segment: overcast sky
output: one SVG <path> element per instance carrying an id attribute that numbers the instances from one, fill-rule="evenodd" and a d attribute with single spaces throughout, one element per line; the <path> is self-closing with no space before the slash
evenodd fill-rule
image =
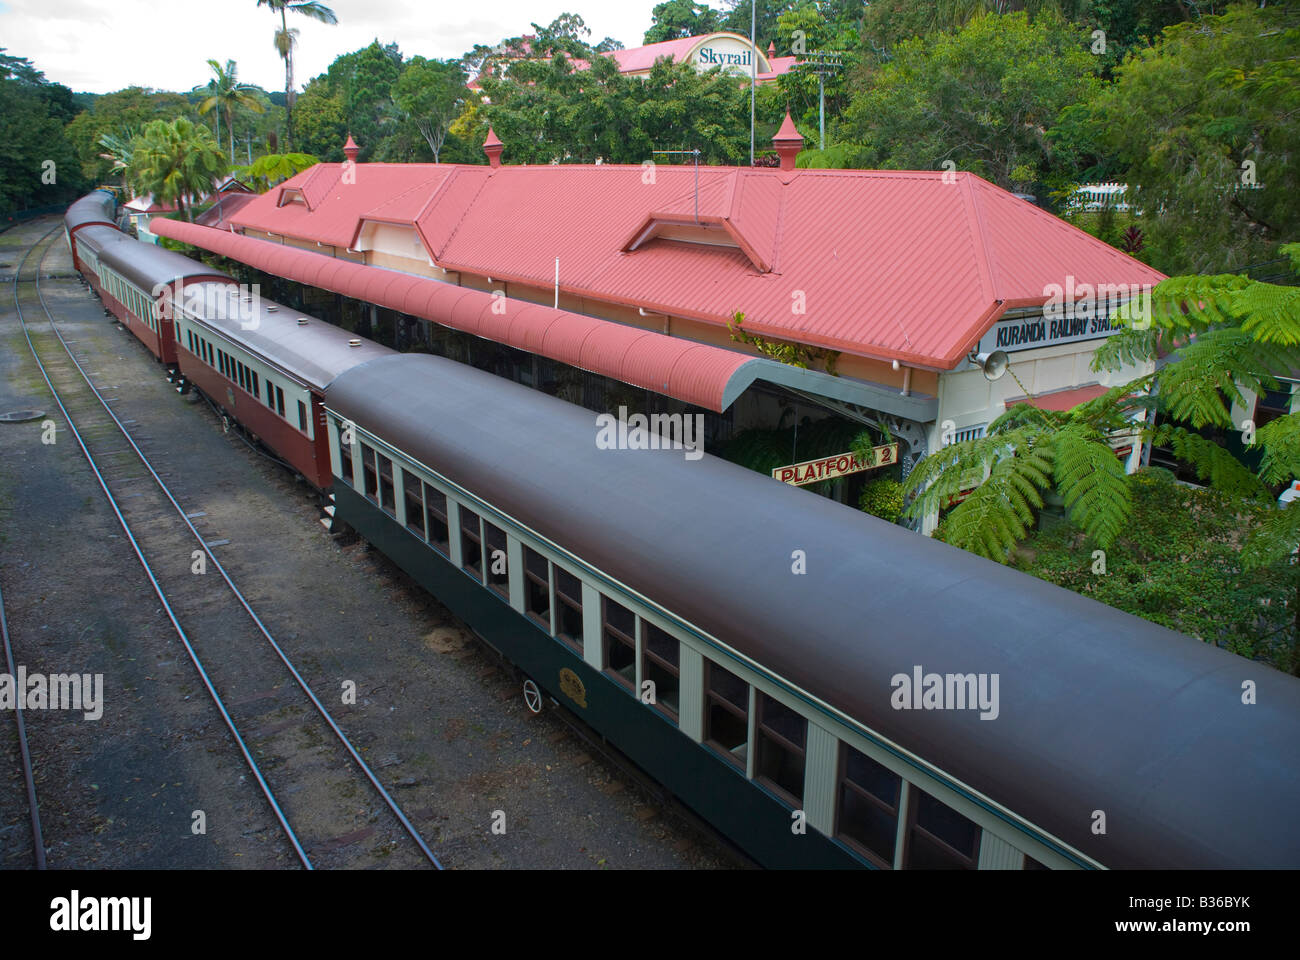
<path id="1" fill-rule="evenodd" d="M 280 19 L 250 0 L 0 0 L 0 43 L 8 54 L 30 59 L 50 79 L 79 91 L 104 93 L 135 85 L 182 92 L 207 81 L 210 74 L 206 59 L 236 60 L 241 80 L 271 90 L 284 89 L 283 65 L 271 43 Z M 565 11 L 581 15 L 592 32 L 591 43 L 610 35 L 628 47 L 639 46 L 657 0 L 464 0 L 454 3 L 413 0 L 327 0 L 340 22 L 332 27 L 290 14 L 289 21 L 301 31 L 295 58 L 295 81 L 299 91 L 307 80 L 323 72 L 337 55 L 367 46 L 376 36 L 382 43 L 397 42 L 404 56 L 459 57 L 477 42 L 492 43 L 528 32 L 531 21 L 545 25 Z"/>

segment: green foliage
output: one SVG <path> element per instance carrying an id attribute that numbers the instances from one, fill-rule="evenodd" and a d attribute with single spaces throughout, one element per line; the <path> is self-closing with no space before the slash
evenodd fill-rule
<path id="1" fill-rule="evenodd" d="M 113 161 L 103 156 L 102 138 L 107 135 L 128 141 L 151 121 L 158 119 L 171 120 L 179 116 L 198 120 L 197 107 L 181 94 L 156 91 L 139 87 L 130 87 L 122 90 L 96 97 L 92 108 L 79 114 L 68 124 L 65 133 L 75 152 L 86 180 L 96 184 L 106 182 L 113 175 Z"/>
<path id="2" fill-rule="evenodd" d="M 259 158 L 249 165 L 238 166 L 234 170 L 235 174 L 259 192 L 264 192 L 271 187 L 320 162 L 315 156 L 298 153 L 290 154 L 267 154 Z"/>
<path id="3" fill-rule="evenodd" d="M 1125 478 L 1134 507 L 1119 536 L 1105 549 L 1105 574 L 1094 573 L 1097 543 L 1068 525 L 1060 524 L 1034 532 L 1015 555 L 1014 564 L 1024 571 L 1136 615 L 1218 645 L 1244 656 L 1262 659 L 1285 671 L 1294 668 L 1295 654 L 1286 644 L 1287 633 L 1294 627 L 1295 569 L 1282 562 L 1248 573 L 1240 543 L 1283 518 L 1293 528 L 1289 539 L 1292 547 L 1300 533 L 1300 510 L 1279 511 L 1268 505 L 1247 506 L 1223 493 L 1177 485 L 1166 471 L 1152 469 Z"/>
<path id="4" fill-rule="evenodd" d="M 152 194 L 155 199 L 165 204 L 175 203 L 181 212 L 210 191 L 214 182 L 228 170 L 228 163 L 212 135 L 206 128 L 182 117 L 169 123 L 158 119 L 150 123 L 132 145 L 132 157 L 128 175 L 130 182 L 139 192 Z"/>
<path id="5" fill-rule="evenodd" d="M 1300 67 L 1294 55 L 1300 43 L 1300 4 L 1215 6 L 1223 12 L 1167 28 L 1154 47 L 1142 49 L 1116 70 L 1117 81 L 1065 114 L 1054 134 L 1080 152 L 1111 158 L 1112 176 L 1130 184 L 1130 199 L 1141 206 L 1148 261 L 1166 273 L 1213 274 L 1253 261 L 1267 259 L 1277 243 L 1300 236 L 1300 208 L 1293 201 L 1300 189 Z"/>
<path id="6" fill-rule="evenodd" d="M 1100 85 L 1097 60 L 1088 53 L 1082 29 L 1055 16 L 1041 16 L 1031 22 L 1024 13 L 975 17 L 956 34 L 936 33 L 895 46 L 891 60 L 869 75 L 866 87 L 854 96 L 836 137 L 864 145 L 864 161 L 875 168 L 937 170 L 948 160 L 1008 189 L 1050 176 L 1051 160 L 1047 132 L 1063 108 L 1091 97 Z"/>
<path id="7" fill-rule="evenodd" d="M 654 149 L 700 148 L 702 162 L 718 164 L 742 163 L 748 156 L 748 92 L 732 75 L 715 70 L 700 74 L 690 64 L 675 64 L 662 58 L 645 78 L 622 76 L 612 58 L 595 55 L 588 70 L 576 71 L 563 51 L 549 60 L 525 59 L 512 62 L 504 76 L 499 69 L 480 76 L 479 81 L 490 101 L 478 110 L 508 146 L 508 159 L 513 163 L 582 162 L 640 163 L 653 158 Z"/>
<path id="8" fill-rule="evenodd" d="M 65 98 L 27 60 L 0 55 L 0 177 L 0 211 L 8 212 L 43 206 L 74 198 L 86 185 L 75 152 L 65 135 L 62 103 Z"/>
<path id="9" fill-rule="evenodd" d="M 452 124 L 462 111 L 467 94 L 465 73 L 458 62 L 431 60 L 416 56 L 405 65 L 399 78 L 392 86 L 392 98 L 404 119 L 413 124 L 428 145 L 434 160 L 438 162 L 441 149 Z"/>
<path id="10" fill-rule="evenodd" d="M 208 65 L 215 75 L 203 89 L 209 94 L 199 105 L 199 114 L 204 115 L 214 110 L 226 120 L 231 164 L 235 162 L 235 147 L 234 116 L 237 108 L 259 114 L 267 109 L 257 95 L 260 91 L 251 85 L 239 83 L 237 65 L 234 60 L 227 60 L 224 67 L 216 59 L 208 59 Z M 218 126 L 218 146 L 220 143 L 220 135 Z"/>
<path id="11" fill-rule="evenodd" d="M 902 516 L 904 504 L 903 484 L 890 476 L 882 476 L 866 482 L 859 497 L 859 507 L 865 512 L 892 523 L 897 523 Z"/>
<path id="12" fill-rule="evenodd" d="M 745 317 L 744 313 L 737 311 L 727 324 L 732 340 L 753 346 L 766 357 L 793 366 L 806 369 L 819 362 L 823 365 L 825 372 L 837 377 L 835 367 L 839 352 L 786 341 L 771 340 L 751 334 L 742 328 Z"/>
<path id="13" fill-rule="evenodd" d="M 717 12 L 707 5 L 689 0 L 665 0 L 654 7 L 652 13 L 652 25 L 645 33 L 642 42 L 647 45 L 669 40 L 701 35 L 713 32 L 718 26 Z"/>

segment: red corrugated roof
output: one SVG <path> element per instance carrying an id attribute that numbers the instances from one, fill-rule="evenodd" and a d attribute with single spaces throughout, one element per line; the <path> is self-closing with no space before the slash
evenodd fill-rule
<path id="1" fill-rule="evenodd" d="M 1110 388 L 1097 384 L 1057 391 L 1032 397 L 1024 397 L 1006 400 L 1005 406 L 1027 403 L 1039 409 L 1065 412 L 1083 403 L 1101 396 Z"/>
<path id="2" fill-rule="evenodd" d="M 937 172 L 761 169 L 702 167 L 699 172 L 700 216 L 719 227 L 720 246 L 657 237 L 645 231 L 658 221 L 694 219 L 695 173 L 691 166 L 661 165 L 653 168 L 613 165 L 482 166 L 359 164 L 355 184 L 339 184 L 337 163 L 298 175 L 317 200 L 311 211 L 299 204 L 277 207 L 274 194 L 263 195 L 234 216 L 240 226 L 342 246 L 350 243 L 368 213 L 399 221 L 411 214 L 434 262 L 447 269 L 551 288 L 558 256 L 562 292 L 721 325 L 740 310 L 753 333 L 936 369 L 953 369 L 1005 308 L 1045 303 L 1048 285 L 1079 284 L 1156 284 L 1164 275 L 972 174 Z M 424 193 L 428 203 L 412 215 Z"/>
<path id="3" fill-rule="evenodd" d="M 272 274 L 429 320 L 569 364 L 719 412 L 725 409 L 724 397 L 731 385 L 733 396 L 767 361 L 736 352 L 464 287 L 332 257 L 288 246 L 174 220 L 157 220 L 155 233 L 225 255 Z"/>

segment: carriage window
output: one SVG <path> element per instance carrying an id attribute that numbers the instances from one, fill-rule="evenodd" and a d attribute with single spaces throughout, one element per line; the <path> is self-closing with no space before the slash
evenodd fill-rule
<path id="1" fill-rule="evenodd" d="M 276 403 L 278 416 L 285 417 L 285 408 L 283 391 L 278 385 L 276 388 Z"/>
<path id="2" fill-rule="evenodd" d="M 275 386 L 269 378 L 266 382 L 266 393 L 265 402 L 269 408 L 274 409 Z"/>
<path id="3" fill-rule="evenodd" d="M 364 443 L 361 446 L 361 454 L 363 478 L 363 493 L 366 498 L 377 504 L 378 480 L 376 468 L 376 452 Z"/>
<path id="4" fill-rule="evenodd" d="M 748 716 L 749 684 L 724 668 L 710 662 L 707 666 L 705 728 L 705 742 L 722 754 L 724 758 L 743 769 L 746 765 L 748 734 Z"/>
<path id="5" fill-rule="evenodd" d="M 250 391 L 255 398 L 260 398 L 260 384 L 259 375 L 255 372 L 251 372 L 251 377 L 252 387 Z"/>
<path id="6" fill-rule="evenodd" d="M 528 615 L 549 633 L 551 632 L 550 603 L 549 562 L 545 557 L 530 548 L 525 547 L 525 604 Z"/>
<path id="7" fill-rule="evenodd" d="M 481 564 L 482 558 L 480 519 L 476 513 L 462 506 L 460 510 L 462 566 L 465 571 L 472 574 L 482 582 Z"/>
<path id="8" fill-rule="evenodd" d="M 306 407 L 303 401 L 297 401 L 299 428 L 303 433 L 307 433 L 307 414 Z M 391 488 L 391 461 L 389 461 L 390 474 L 389 477 Z"/>
<path id="9" fill-rule="evenodd" d="M 981 832 L 979 826 L 956 811 L 919 789 L 915 789 L 915 796 L 911 805 L 911 824 L 903 866 L 913 869 L 976 869 Z"/>
<path id="10" fill-rule="evenodd" d="M 807 720 L 799 713 L 777 700 L 759 692 L 757 699 L 757 737 L 756 777 L 774 787 L 797 807 L 802 801 L 804 778 Z"/>
<path id="11" fill-rule="evenodd" d="M 339 444 L 341 479 L 349 485 L 354 485 L 353 460 L 351 444 L 346 442 L 344 438 L 344 432 L 341 428 L 339 432 L 340 440 Z"/>
<path id="12" fill-rule="evenodd" d="M 487 585 L 503 597 L 509 600 L 509 577 L 506 534 L 502 530 L 485 520 L 483 526 L 486 551 L 485 559 L 486 567 Z"/>
<path id="13" fill-rule="evenodd" d="M 426 536 L 425 514 L 422 489 L 423 485 L 420 479 L 404 468 L 403 473 L 403 480 L 406 515 L 406 524 L 408 529 L 422 538 Z"/>
<path id="14" fill-rule="evenodd" d="M 449 529 L 447 517 L 447 497 L 432 485 L 425 483 L 424 490 L 428 541 L 442 552 L 445 556 L 449 556 Z"/>
<path id="15" fill-rule="evenodd" d="M 379 479 L 379 503 L 382 509 L 391 516 L 395 516 L 395 487 L 392 460 L 382 455 L 377 455 L 377 467 Z M 302 405 L 300 400 L 299 405 L 301 411 Z"/>
<path id="16" fill-rule="evenodd" d="M 635 616 L 629 609 L 607 598 L 603 598 L 603 636 L 605 652 L 606 672 L 629 690 L 635 690 L 636 649 L 635 636 Z"/>
<path id="17" fill-rule="evenodd" d="M 643 681 L 648 680 L 653 683 L 653 706 L 675 721 L 679 711 L 679 643 L 677 639 L 659 628 L 643 620 L 642 624 L 643 656 Z"/>
<path id="18" fill-rule="evenodd" d="M 841 767 L 836 831 L 839 838 L 880 866 L 891 867 L 893 863 L 897 831 L 901 778 L 874 760 L 847 744 L 841 744 Z"/>
<path id="19" fill-rule="evenodd" d="M 555 578 L 555 593 L 557 620 L 557 637 L 581 653 L 583 649 L 583 628 L 581 580 L 557 565 L 554 570 Z"/>

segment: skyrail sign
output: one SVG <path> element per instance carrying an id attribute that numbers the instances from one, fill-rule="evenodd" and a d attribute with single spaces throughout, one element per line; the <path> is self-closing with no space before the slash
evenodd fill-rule
<path id="1" fill-rule="evenodd" d="M 846 453 L 777 468 L 772 471 L 773 478 L 792 485 L 805 485 L 886 466 L 897 462 L 898 443 L 873 447 L 873 455 L 870 462 L 863 462 L 851 453 Z"/>

